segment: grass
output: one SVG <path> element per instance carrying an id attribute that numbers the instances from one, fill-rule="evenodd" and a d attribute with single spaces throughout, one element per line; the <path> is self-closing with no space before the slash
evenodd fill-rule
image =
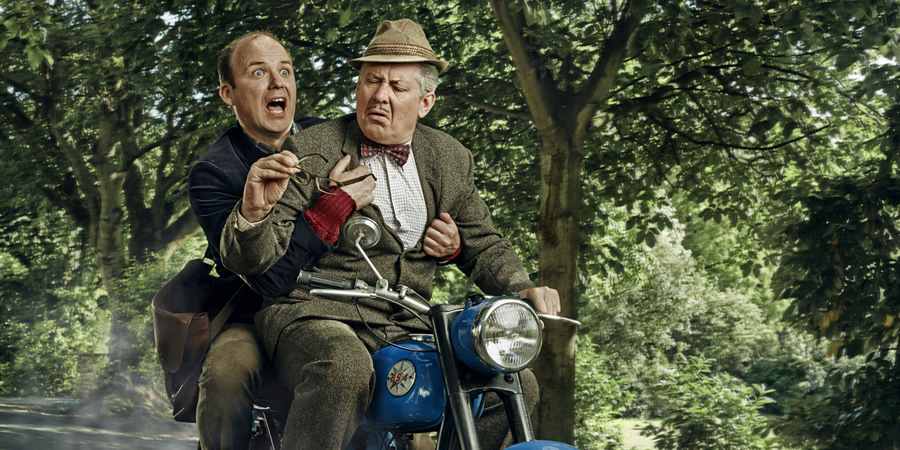
<path id="1" fill-rule="evenodd" d="M 632 419 L 620 419 L 616 421 L 622 430 L 624 435 L 624 448 L 629 449 L 636 449 L 641 450 L 654 448 L 654 442 L 652 437 L 644 436 L 640 436 L 640 430 L 650 422 L 658 424 L 659 421 L 652 421 Z"/>

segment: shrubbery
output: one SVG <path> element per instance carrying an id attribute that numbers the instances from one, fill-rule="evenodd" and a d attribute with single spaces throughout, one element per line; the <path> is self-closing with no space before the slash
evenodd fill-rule
<path id="1" fill-rule="evenodd" d="M 767 430 L 765 418 L 760 414 L 761 407 L 772 400 L 765 396 L 771 392 L 758 385 L 748 386 L 739 380 L 725 374 L 711 374 L 709 370 L 710 361 L 699 357 L 681 358 L 666 377 L 654 388 L 661 391 L 668 403 L 660 426 L 649 425 L 642 431 L 642 435 L 653 436 L 659 449 L 721 449 L 725 448 L 746 449 L 772 448 L 774 438 L 765 436 Z"/>
<path id="2" fill-rule="evenodd" d="M 594 449 L 613 449 L 622 447 L 623 436 L 621 430 L 612 422 L 632 400 L 634 396 L 622 388 L 628 381 L 611 376 L 613 372 L 604 357 L 597 353 L 596 347 L 587 336 L 578 337 L 578 347 L 576 353 L 576 426 L 575 431 L 576 447 L 583 450 Z"/>
<path id="3" fill-rule="evenodd" d="M 35 396 L 71 396 L 75 394 L 79 376 L 79 361 L 87 361 L 94 355 L 104 353 L 104 336 L 108 333 L 109 317 L 107 310 L 97 307 L 102 293 L 95 290 L 77 287 L 54 293 L 60 300 L 60 306 L 42 313 L 31 322 L 21 322 L 15 317 L 4 319 L 2 326 L 9 359 L 0 365 L 0 395 Z"/>

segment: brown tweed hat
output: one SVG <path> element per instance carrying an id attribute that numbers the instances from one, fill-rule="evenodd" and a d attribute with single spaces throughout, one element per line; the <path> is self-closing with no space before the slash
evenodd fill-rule
<path id="1" fill-rule="evenodd" d="M 413 21 L 408 19 L 401 19 L 396 21 L 386 20 L 382 22 L 370 43 L 363 56 L 349 61 L 350 66 L 358 70 L 362 62 L 394 63 L 417 62 L 428 62 L 436 65 L 440 73 L 444 71 L 450 63 L 437 59 L 421 27 Z"/>

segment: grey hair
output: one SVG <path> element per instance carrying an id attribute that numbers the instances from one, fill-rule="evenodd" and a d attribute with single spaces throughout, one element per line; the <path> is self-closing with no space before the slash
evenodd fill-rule
<path id="1" fill-rule="evenodd" d="M 439 80 L 439 72 L 437 66 L 431 63 L 422 63 L 420 70 L 415 77 L 419 85 L 419 90 L 420 98 L 423 98 L 427 93 L 436 91 Z"/>
<path id="2" fill-rule="evenodd" d="M 439 71 L 436 65 L 431 63 L 423 62 L 420 65 L 420 70 L 414 75 L 419 87 L 419 96 L 421 100 L 427 93 L 435 91 L 439 82 Z M 362 62 L 359 69 L 360 76 L 364 73 L 367 64 L 366 62 Z"/>

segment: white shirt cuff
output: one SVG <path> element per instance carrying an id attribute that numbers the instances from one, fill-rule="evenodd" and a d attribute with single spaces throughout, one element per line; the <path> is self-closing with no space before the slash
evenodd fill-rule
<path id="1" fill-rule="evenodd" d="M 235 223 L 235 228 L 239 231 L 247 231 L 261 223 L 265 221 L 266 217 L 257 222 L 251 222 L 247 221 L 238 210 L 238 215 L 237 220 Z"/>

